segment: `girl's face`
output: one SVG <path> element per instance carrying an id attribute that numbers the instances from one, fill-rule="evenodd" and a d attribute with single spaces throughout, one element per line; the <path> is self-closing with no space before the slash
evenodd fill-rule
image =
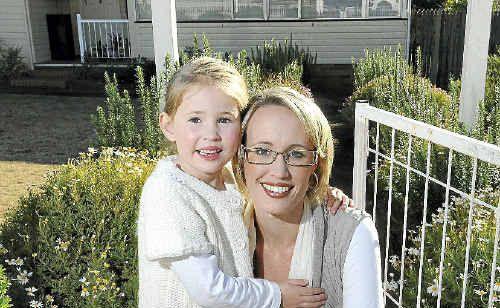
<path id="1" fill-rule="evenodd" d="M 272 164 L 264 165 L 252 164 L 245 160 L 244 165 L 244 173 L 249 194 L 254 203 L 256 213 L 269 214 L 284 219 L 301 217 L 304 199 L 309 186 L 309 180 L 317 165 L 307 166 L 291 166 L 286 163 L 282 155 L 278 155 Z M 278 152 L 286 152 L 297 153 L 301 150 L 315 150 L 308 140 L 304 127 L 292 111 L 283 106 L 269 105 L 257 109 L 249 121 L 247 128 L 246 147 L 252 149 L 272 150 Z M 300 150 L 295 152 L 292 150 Z"/>
<path id="2" fill-rule="evenodd" d="M 183 171 L 211 185 L 219 177 L 224 166 L 233 156 L 237 150 L 240 143 L 240 134 L 241 128 L 240 115 L 237 103 L 230 97 L 214 86 L 202 86 L 191 87 L 185 93 L 175 114 L 172 118 L 165 113 L 160 114 L 160 126 L 165 136 L 171 141 L 176 143 L 178 154 L 177 162 Z"/>

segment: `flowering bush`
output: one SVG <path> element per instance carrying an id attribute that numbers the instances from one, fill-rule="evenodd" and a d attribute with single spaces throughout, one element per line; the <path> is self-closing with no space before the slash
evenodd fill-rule
<path id="1" fill-rule="evenodd" d="M 465 307 L 482 307 L 487 305 L 490 288 L 490 274 L 492 266 L 496 222 L 494 210 L 476 205 L 472 211 L 472 222 L 469 258 L 469 264 Z M 448 208 L 448 219 L 446 235 L 446 253 L 443 261 L 441 306 L 446 307 L 459 307 L 461 303 L 462 286 L 464 278 L 464 271 L 470 202 L 463 198 L 452 198 Z M 434 307 L 436 303 L 438 292 L 442 237 L 445 214 L 445 207 L 440 207 L 426 226 L 425 247 L 423 259 L 423 281 L 421 295 L 423 307 Z M 408 240 L 406 244 L 404 277 L 403 306 L 413 306 L 416 302 L 419 277 L 421 227 L 408 231 Z M 392 255 L 390 259 L 390 278 L 387 287 L 396 299 L 399 295 L 399 274 L 401 270 L 401 255 Z M 480 199 L 494 205 L 500 198 L 500 192 L 487 189 L 476 196 Z M 500 301 L 500 281 L 497 277 L 494 287 L 494 302 Z M 495 271 L 500 272 L 500 267 L 495 266 Z"/>
<path id="2" fill-rule="evenodd" d="M 156 162 L 148 153 L 125 148 L 118 150 L 108 148 L 99 153 L 91 149 L 49 176 L 41 187 L 21 199 L 18 207 L 8 214 L 1 228 L 0 240 L 7 273 L 12 282 L 9 292 L 16 307 L 136 307 L 137 277 L 136 250 L 136 220 L 141 188 Z"/>
<path id="3" fill-rule="evenodd" d="M 7 277 L 3 266 L 0 266 L 0 308 L 7 308 L 12 306 L 10 298 L 7 294 L 8 289 L 10 285 L 9 279 Z"/>

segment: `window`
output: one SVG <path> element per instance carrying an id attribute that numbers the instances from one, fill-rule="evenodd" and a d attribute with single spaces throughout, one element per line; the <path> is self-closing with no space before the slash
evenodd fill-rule
<path id="1" fill-rule="evenodd" d="M 135 8 L 136 14 L 136 20 L 151 20 L 151 0 L 135 0 L 136 2 Z"/>
<path id="2" fill-rule="evenodd" d="M 237 0 L 234 7 L 235 11 L 234 13 L 234 17 L 240 19 L 264 19 L 264 4 L 263 0 Z"/>
<path id="3" fill-rule="evenodd" d="M 198 0 L 177 0 L 176 3 L 176 13 L 178 21 L 187 21 L 210 20 L 228 20 L 232 19 L 232 10 L 233 0 L 210 0 L 206 1 Z"/>
<path id="4" fill-rule="evenodd" d="M 248 19 L 277 20 L 296 19 L 337 18 L 341 19 L 356 18 L 379 17 L 397 17 L 401 16 L 402 0 L 176 0 L 176 12 L 178 21 L 196 21 L 219 20 Z M 136 0 L 136 20 L 151 20 L 151 0 Z M 363 3 L 365 3 L 366 11 L 363 12 Z"/>
<path id="5" fill-rule="evenodd" d="M 358 18 L 362 17 L 362 0 L 302 0 L 302 18 Z"/>
<path id="6" fill-rule="evenodd" d="M 269 15 L 269 19 L 286 19 L 295 18 L 295 19 L 299 17 L 298 12 L 298 1 L 288 0 L 268 0 L 270 3 Z"/>
<path id="7" fill-rule="evenodd" d="M 369 16 L 399 16 L 400 6 L 400 0 L 368 0 L 369 6 Z"/>

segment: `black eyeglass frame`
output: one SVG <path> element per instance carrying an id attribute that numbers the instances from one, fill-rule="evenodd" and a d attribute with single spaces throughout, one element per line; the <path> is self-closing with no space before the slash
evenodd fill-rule
<path id="1" fill-rule="evenodd" d="M 317 164 L 318 160 L 318 150 L 297 149 L 294 151 L 307 152 L 312 152 L 314 156 L 314 159 L 312 163 L 308 164 L 290 164 L 288 160 L 288 155 L 287 155 L 290 150 L 288 150 L 284 152 L 280 152 L 269 149 L 263 149 L 270 152 L 273 154 L 273 160 L 268 163 L 262 163 L 252 162 L 248 160 L 248 151 L 252 151 L 254 152 L 258 150 L 261 150 L 261 148 L 255 149 L 257 148 L 249 148 L 243 145 L 241 145 L 241 150 L 244 154 L 244 160 L 250 164 L 259 165 L 269 165 L 273 164 L 276 160 L 278 156 L 278 154 L 282 155 L 283 158 L 286 164 L 290 166 L 301 167 L 308 167 Z"/>

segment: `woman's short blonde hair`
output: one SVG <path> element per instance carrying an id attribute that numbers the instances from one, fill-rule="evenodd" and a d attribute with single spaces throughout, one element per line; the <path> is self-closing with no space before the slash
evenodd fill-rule
<path id="1" fill-rule="evenodd" d="M 164 106 L 163 111 L 170 116 L 174 116 L 182 101 L 184 95 L 189 88 L 200 86 L 214 86 L 221 90 L 221 91 L 235 100 L 239 108 L 240 112 L 245 109 L 248 103 L 248 90 L 244 79 L 234 66 L 222 60 L 209 57 L 201 57 L 195 59 L 181 67 L 179 71 L 175 73 L 173 77 L 167 86 Z"/>
<path id="2" fill-rule="evenodd" d="M 242 145 L 246 144 L 246 131 L 250 120 L 256 111 L 263 106 L 272 105 L 284 106 L 293 112 L 303 125 L 310 142 L 314 147 L 318 154 L 318 164 L 315 171 L 318 182 L 311 186 L 306 193 L 306 198 L 312 202 L 319 203 L 324 199 L 329 183 L 334 154 L 333 147 L 333 140 L 330 126 L 328 121 L 323 113 L 312 98 L 308 98 L 293 89 L 285 87 L 275 87 L 264 91 L 250 98 L 248 111 L 246 111 L 242 122 Z M 244 161 L 244 155 L 241 146 L 237 156 L 233 157 L 232 166 L 233 170 L 238 187 L 248 205 L 250 202 L 248 190 L 245 182 L 245 178 L 243 169 Z"/>

